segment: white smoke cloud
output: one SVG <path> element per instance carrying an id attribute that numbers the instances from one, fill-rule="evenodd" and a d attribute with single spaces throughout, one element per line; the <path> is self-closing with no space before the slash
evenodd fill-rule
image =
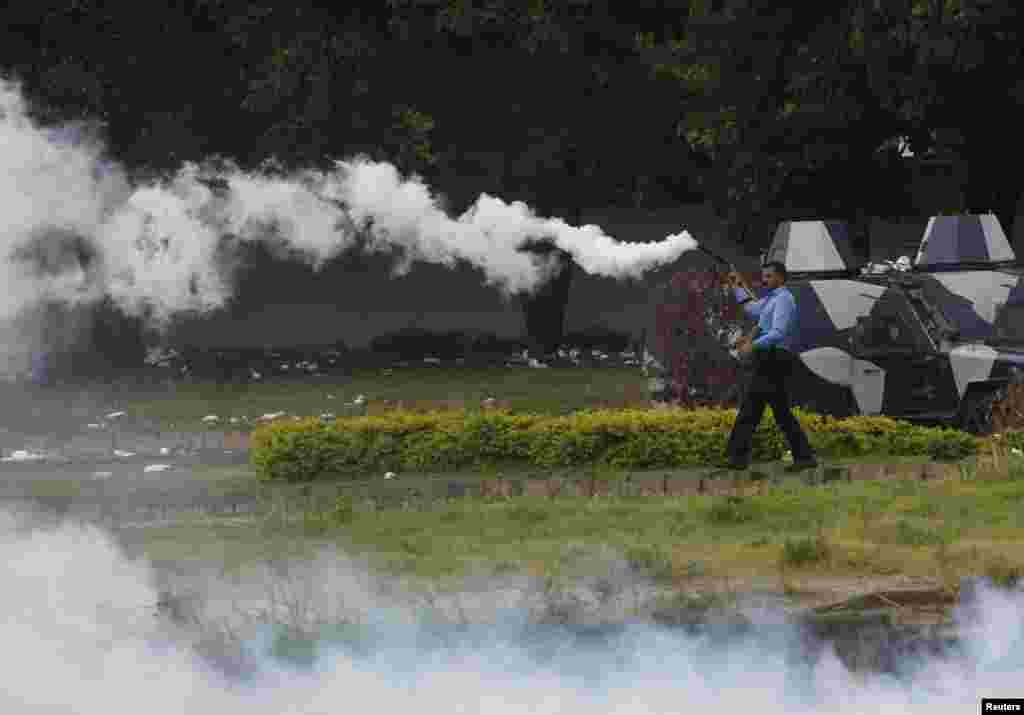
<path id="1" fill-rule="evenodd" d="M 0 320 L 12 318 L 42 299 L 84 304 L 108 296 L 128 314 L 148 317 L 157 327 L 183 311 L 205 312 L 223 306 L 232 294 L 230 245 L 260 241 L 281 255 L 300 258 L 317 267 L 363 240 L 370 251 L 399 251 L 396 273 L 406 272 L 415 260 L 451 266 L 464 260 L 482 270 L 485 281 L 509 295 L 532 290 L 552 274 L 553 262 L 518 250 L 526 240 L 545 240 L 567 251 L 587 273 L 618 278 L 635 277 L 697 246 L 686 231 L 655 244 L 625 244 L 603 234 L 597 226 L 572 227 L 561 220 L 537 217 L 527 206 L 484 195 L 463 215 L 452 219 L 419 178 L 403 178 L 393 166 L 360 158 L 337 162 L 330 172 L 305 171 L 283 176 L 278 172 L 246 173 L 229 164 L 185 165 L 172 177 L 160 182 L 133 183 L 120 166 L 104 158 L 103 147 L 75 128 L 45 129 L 33 123 L 17 84 L 0 83 L 0 194 L 5 208 L 0 215 L 0 253 L 4 258 L 5 300 L 0 302 Z M 83 237 L 96 256 L 88 271 L 67 260 L 61 270 L 39 271 L 11 257 L 27 246 L 58 254 L 70 234 Z"/>
<path id="2" fill-rule="evenodd" d="M 574 644 L 555 631 L 526 638 L 514 618 L 461 632 L 432 630 L 426 621 L 403 620 L 394 602 L 380 595 L 351 562 L 323 557 L 310 565 L 288 595 L 278 587 L 278 606 L 305 599 L 328 608 L 343 602 L 369 612 L 370 650 L 364 651 L 324 641 L 310 666 L 288 665 L 267 654 L 268 639 L 250 638 L 247 647 L 260 666 L 241 681 L 217 670 L 199 655 L 193 638 L 154 616 L 158 578 L 146 562 L 127 559 L 103 530 L 74 523 L 44 526 L 3 511 L 0 515 L 0 575 L 2 579 L 0 633 L 7 657 L 0 675 L 0 711 L 14 715 L 35 712 L 114 715 L 144 710 L 155 715 L 189 712 L 259 715 L 336 713 L 348 704 L 371 704 L 379 712 L 548 713 L 675 713 L 709 709 L 787 714 L 834 713 L 955 713 L 976 711 L 981 697 L 1013 697 L 1024 669 L 1019 647 L 1024 619 L 1024 594 L 982 591 L 971 609 L 972 625 L 965 658 L 922 660 L 914 672 L 899 678 L 851 674 L 831 652 L 805 670 L 779 647 L 784 638 L 722 642 L 637 624 L 602 644 Z"/>

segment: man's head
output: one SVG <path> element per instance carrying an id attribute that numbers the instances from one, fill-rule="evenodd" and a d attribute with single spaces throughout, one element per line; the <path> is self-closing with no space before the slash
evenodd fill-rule
<path id="1" fill-rule="evenodd" d="M 774 261 L 763 264 L 762 268 L 762 283 L 769 289 L 773 290 L 783 285 L 787 278 L 787 271 L 784 264 L 779 261 Z"/>

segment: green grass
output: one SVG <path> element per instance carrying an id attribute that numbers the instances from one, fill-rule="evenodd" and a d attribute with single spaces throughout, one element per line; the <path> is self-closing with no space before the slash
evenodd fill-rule
<path id="1" fill-rule="evenodd" d="M 347 509 L 328 494 L 289 499 L 279 493 L 281 508 L 251 523 L 228 524 L 217 520 L 141 530 L 146 550 L 161 558 L 194 557 L 201 552 L 235 564 L 263 558 L 282 549 L 309 553 L 318 546 L 334 543 L 351 552 L 366 554 L 380 566 L 430 580 L 444 580 L 481 564 L 546 572 L 559 569 L 566 543 L 611 547 L 637 569 L 665 582 L 683 582 L 697 574 L 723 578 L 738 572 L 773 574 L 784 568 L 881 574 L 899 572 L 933 576 L 941 567 L 955 575 L 990 572 L 1008 583 L 1024 566 L 1020 548 L 1024 535 L 1024 476 L 1018 463 L 1009 481 L 861 482 L 808 486 L 796 477 L 771 486 L 762 495 L 745 497 L 699 496 L 676 498 L 519 498 L 511 502 L 459 499 L 421 511 Z"/>
<path id="2" fill-rule="evenodd" d="M 638 368 L 555 368 L 541 369 L 519 368 L 395 368 L 390 375 L 383 370 L 356 370 L 351 378 L 328 378 L 289 382 L 285 381 L 219 385 L 214 382 L 176 385 L 169 393 L 127 396 L 117 406 L 138 416 L 180 429 L 200 427 L 204 416 L 214 414 L 222 418 L 220 429 L 239 429 L 228 422 L 231 417 L 253 419 L 263 414 L 284 411 L 291 415 L 313 416 L 328 412 L 343 414 L 343 405 L 362 393 L 368 400 L 464 400 L 468 406 L 475 406 L 488 397 L 511 401 L 512 410 L 559 414 L 608 401 L 622 400 L 628 394 L 642 394 L 648 382 Z"/>
<path id="3" fill-rule="evenodd" d="M 829 547 L 827 541 L 819 534 L 814 536 L 803 536 L 793 539 L 787 539 L 783 544 L 782 561 L 787 564 L 799 566 L 822 562 L 829 557 Z"/>

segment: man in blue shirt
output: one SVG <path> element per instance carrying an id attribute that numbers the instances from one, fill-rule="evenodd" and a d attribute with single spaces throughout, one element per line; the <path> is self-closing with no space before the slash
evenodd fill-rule
<path id="1" fill-rule="evenodd" d="M 762 299 L 755 299 L 754 292 L 738 272 L 729 274 L 738 302 L 743 306 L 747 315 L 758 320 L 755 340 L 752 336 L 742 338 L 738 346 L 739 352 L 753 363 L 753 373 L 743 397 L 727 449 L 728 461 L 725 466 L 731 469 L 745 469 L 749 466 L 753 434 L 760 422 L 766 405 L 771 405 L 775 421 L 786 438 L 795 461 L 786 471 L 799 471 L 817 466 L 817 460 L 806 435 L 791 411 L 790 382 L 796 363 L 793 347 L 797 322 L 797 308 L 793 295 L 784 285 L 788 275 L 782 262 L 769 262 L 762 267 L 762 280 L 768 290 Z"/>

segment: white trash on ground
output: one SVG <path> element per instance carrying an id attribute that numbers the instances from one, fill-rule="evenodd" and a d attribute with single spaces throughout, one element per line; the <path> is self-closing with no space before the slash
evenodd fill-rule
<path id="1" fill-rule="evenodd" d="M 19 462 L 40 460 L 45 459 L 45 455 L 31 452 L 28 450 L 15 450 L 11 455 L 0 460 L 4 462 Z"/>
<path id="2" fill-rule="evenodd" d="M 165 471 L 172 468 L 172 465 L 166 464 L 152 464 L 144 467 L 144 473 L 160 472 Z"/>

